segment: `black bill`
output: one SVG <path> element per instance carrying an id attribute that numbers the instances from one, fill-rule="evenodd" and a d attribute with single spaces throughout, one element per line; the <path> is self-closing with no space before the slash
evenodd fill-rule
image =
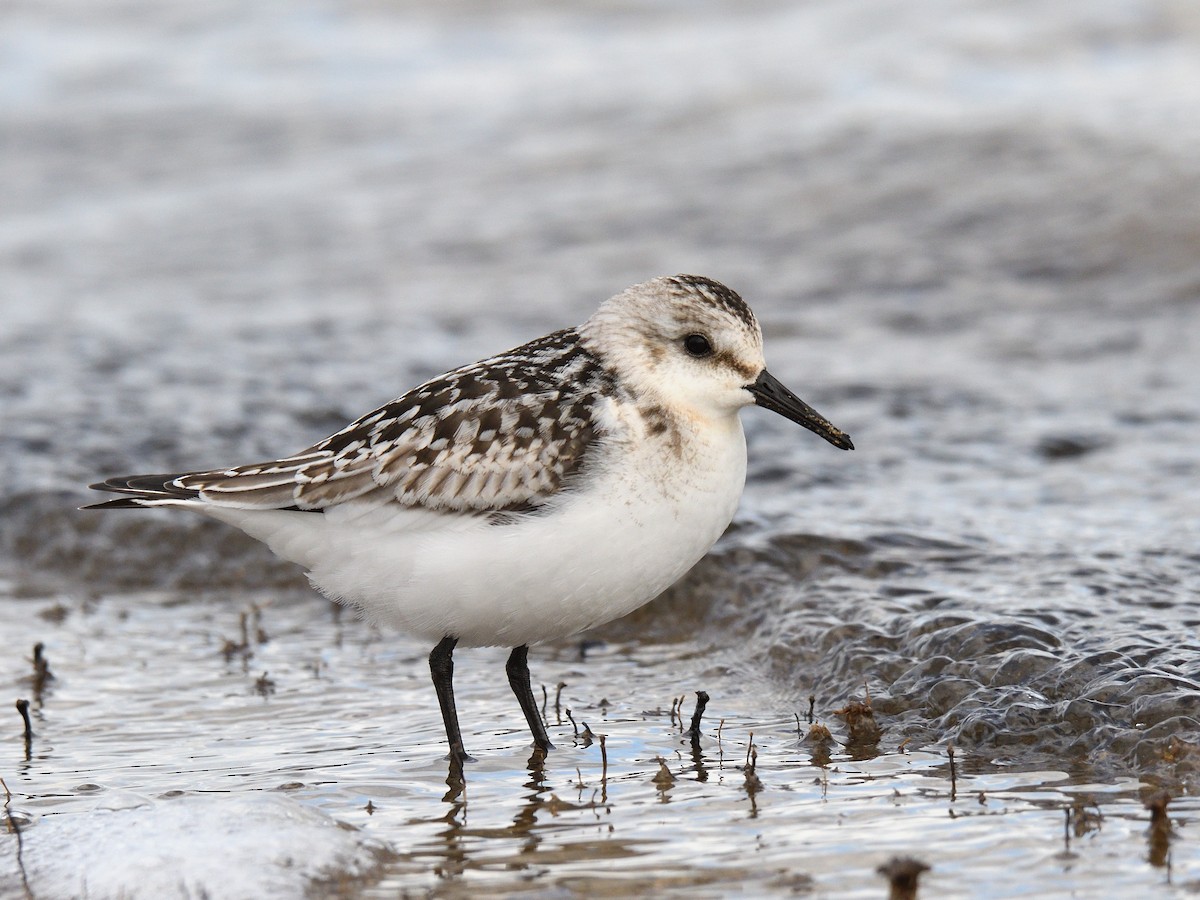
<path id="1" fill-rule="evenodd" d="M 848 436 L 829 422 L 815 410 L 795 395 L 764 368 L 755 382 L 745 387 L 755 398 L 757 405 L 778 413 L 812 431 L 837 447 L 847 450 L 854 449 L 853 444 Z"/>

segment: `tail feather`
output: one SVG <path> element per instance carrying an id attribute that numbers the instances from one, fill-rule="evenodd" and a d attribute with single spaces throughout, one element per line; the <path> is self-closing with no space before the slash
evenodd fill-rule
<path id="1" fill-rule="evenodd" d="M 183 479 L 210 473 L 175 473 L 115 477 L 89 485 L 90 489 L 128 495 L 119 498 L 81 506 L 80 510 L 99 509 L 133 509 L 167 505 L 178 505 L 182 501 L 202 501 L 201 488 L 183 487 L 180 483 Z M 279 489 L 269 492 L 258 486 L 259 506 L 245 505 L 247 509 L 257 508 L 267 510 L 307 512 L 322 512 L 321 508 L 302 508 L 291 502 L 292 496 L 290 486 L 284 493 L 283 486 L 269 484 Z M 234 503 L 219 503 L 213 505 L 238 506 Z M 264 498 L 275 502 L 263 503 Z"/>
<path id="2" fill-rule="evenodd" d="M 143 508 L 157 501 L 199 499 L 199 490 L 181 487 L 176 483 L 182 474 L 173 474 L 154 474 L 114 477 L 102 482 L 91 484 L 90 489 L 132 495 L 124 497 L 79 507 L 83 509 L 100 509 Z"/>
<path id="3" fill-rule="evenodd" d="M 81 510 L 108 509 L 145 509 L 149 504 L 140 498 L 134 497 L 125 497 L 121 498 L 85 505 L 78 507 Z"/>

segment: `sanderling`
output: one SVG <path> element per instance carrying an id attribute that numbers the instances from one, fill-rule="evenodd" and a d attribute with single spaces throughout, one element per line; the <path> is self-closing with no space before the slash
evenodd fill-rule
<path id="1" fill-rule="evenodd" d="M 453 651 L 456 645 L 513 647 L 506 672 L 539 750 L 553 747 L 534 702 L 527 663 L 528 644 L 567 637 L 618 618 L 647 603 L 690 569 L 716 542 L 733 517 L 745 481 L 746 451 L 739 410 L 754 403 L 781 414 L 844 449 L 853 449 L 850 439 L 766 372 L 757 318 L 736 292 L 707 278 L 679 274 L 635 285 L 606 301 L 588 321 L 432 379 L 292 457 L 224 469 L 108 479 L 92 488 L 128 495 L 88 507 L 100 509 L 175 506 L 203 512 L 265 542 L 275 553 L 304 567 L 321 593 L 434 644 L 429 661 L 454 764 L 466 760 L 453 694 Z"/>

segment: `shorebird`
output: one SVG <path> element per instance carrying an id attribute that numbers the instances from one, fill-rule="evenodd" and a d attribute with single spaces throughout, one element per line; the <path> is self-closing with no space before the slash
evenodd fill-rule
<path id="1" fill-rule="evenodd" d="M 113 478 L 90 487 L 124 495 L 85 509 L 179 507 L 207 514 L 264 542 L 278 555 L 305 568 L 313 585 L 326 596 L 433 644 L 429 662 L 454 765 L 470 759 L 463 745 L 453 690 L 453 651 L 457 645 L 511 647 L 506 673 L 539 750 L 553 748 L 531 691 L 527 657 L 529 644 L 565 638 L 620 617 L 649 602 L 689 570 L 714 544 L 731 521 L 744 486 L 747 450 L 738 411 L 752 403 L 779 413 L 845 450 L 854 449 L 850 439 L 765 370 L 760 324 L 738 293 L 708 278 L 678 274 L 632 286 L 603 303 L 587 321 L 429 380 L 299 453 L 271 461 L 221 469 Z"/>

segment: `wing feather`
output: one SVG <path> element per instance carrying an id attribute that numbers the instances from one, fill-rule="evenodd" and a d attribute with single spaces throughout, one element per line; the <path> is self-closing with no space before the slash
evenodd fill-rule
<path id="1" fill-rule="evenodd" d="M 596 407 L 615 391 L 615 379 L 581 343 L 575 330 L 565 330 L 432 380 L 359 419 L 325 440 L 288 458 L 227 469 L 166 477 L 152 484 L 157 496 L 189 496 L 209 503 L 247 508 L 321 510 L 359 497 L 439 510 L 490 512 L 534 508 L 559 491 L 581 465 L 601 434 Z M 126 478 L 105 488 L 135 494 L 151 485 Z"/>

